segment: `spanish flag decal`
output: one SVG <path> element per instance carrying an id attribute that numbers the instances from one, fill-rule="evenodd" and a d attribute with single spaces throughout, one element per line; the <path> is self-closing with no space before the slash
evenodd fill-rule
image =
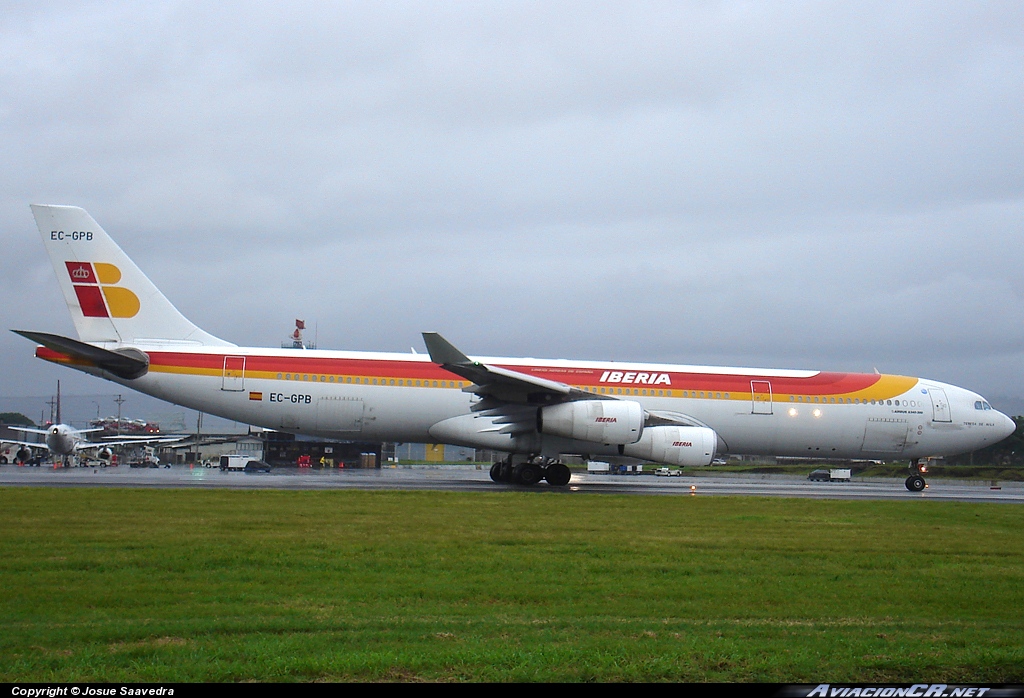
<path id="1" fill-rule="evenodd" d="M 249 399 L 252 401 L 263 401 L 263 392 L 255 392 L 249 391 Z"/>

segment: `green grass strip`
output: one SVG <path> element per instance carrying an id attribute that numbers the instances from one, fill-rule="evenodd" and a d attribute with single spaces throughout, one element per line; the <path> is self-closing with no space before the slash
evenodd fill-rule
<path id="1" fill-rule="evenodd" d="M 919 501 L 875 502 L 741 498 L 594 496 L 551 493 L 323 492 L 0 488 L 0 681 L 408 681 L 511 681 L 1024 682 L 1024 507 Z"/>

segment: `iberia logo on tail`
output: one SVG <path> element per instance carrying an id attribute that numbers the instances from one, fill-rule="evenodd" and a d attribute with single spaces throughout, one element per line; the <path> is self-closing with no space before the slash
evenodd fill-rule
<path id="1" fill-rule="evenodd" d="M 129 289 L 115 285 L 121 280 L 121 272 L 115 265 L 107 263 L 72 262 L 67 261 L 66 266 L 84 316 L 95 317 L 132 318 L 140 311 L 140 301 L 136 294 Z"/>

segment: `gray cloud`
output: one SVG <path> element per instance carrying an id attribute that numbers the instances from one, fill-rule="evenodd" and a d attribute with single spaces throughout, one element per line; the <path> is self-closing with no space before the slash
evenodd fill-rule
<path id="1" fill-rule="evenodd" d="M 13 4 L 0 31 L 0 224 L 5 252 L 0 268 L 7 326 L 72 331 L 25 205 L 33 201 L 84 205 L 188 316 L 215 334 L 243 343 L 276 344 L 297 315 L 316 322 L 322 347 L 407 350 L 424 328 L 446 332 L 469 352 L 892 371 L 958 382 L 996 396 L 1022 394 L 1021 232 L 1024 185 L 1024 13 L 1016 3 L 793 3 L 301 4 L 208 4 L 182 2 L 151 6 L 129 3 Z M 31 395 L 61 371 L 31 359 L 28 343 L 13 336 L 0 340 L 7 365 L 0 392 Z"/>

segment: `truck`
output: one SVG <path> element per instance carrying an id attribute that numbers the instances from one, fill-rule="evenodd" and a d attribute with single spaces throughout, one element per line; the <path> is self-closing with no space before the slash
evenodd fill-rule
<path id="1" fill-rule="evenodd" d="M 259 460 L 252 455 L 230 454 L 220 456 L 220 469 L 223 471 L 241 471 L 245 470 L 245 466 L 251 461 Z"/>
<path id="2" fill-rule="evenodd" d="M 847 468 L 834 468 L 828 470 L 822 469 L 818 469 L 812 472 L 807 478 L 812 481 L 831 482 L 849 482 L 851 478 L 851 469 Z"/>

